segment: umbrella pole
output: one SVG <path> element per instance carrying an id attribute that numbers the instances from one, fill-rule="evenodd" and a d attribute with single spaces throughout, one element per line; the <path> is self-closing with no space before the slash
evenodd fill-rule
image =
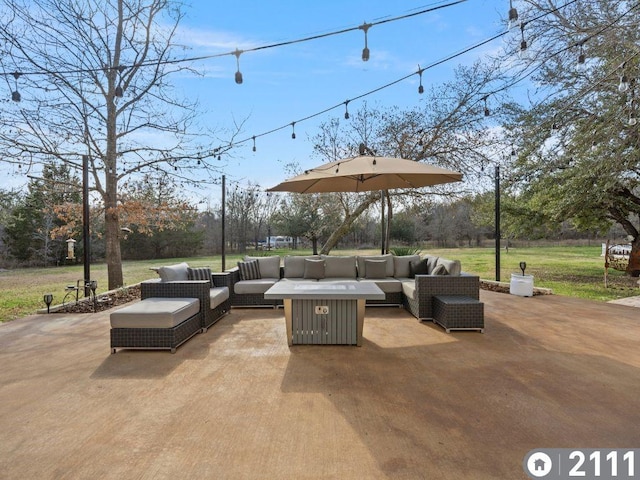
<path id="1" fill-rule="evenodd" d="M 385 241 L 386 237 L 385 226 L 385 200 L 384 191 L 381 191 L 381 254 L 385 254 Z"/>

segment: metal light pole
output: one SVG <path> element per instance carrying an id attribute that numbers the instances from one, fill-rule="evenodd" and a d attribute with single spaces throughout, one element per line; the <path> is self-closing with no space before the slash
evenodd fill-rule
<path id="1" fill-rule="evenodd" d="M 495 270 L 496 281 L 500 282 L 500 247 L 501 249 L 500 240 L 501 235 L 500 226 L 500 169 L 498 164 L 495 167 Z"/>
<path id="2" fill-rule="evenodd" d="M 226 176 L 222 174 L 222 195 L 221 199 L 222 203 L 221 216 L 221 223 L 222 221 L 221 232 L 222 239 L 221 246 L 221 269 L 223 273 L 226 269 L 226 250 L 225 227 L 226 205 Z"/>
<path id="3" fill-rule="evenodd" d="M 381 254 L 385 254 L 385 242 L 386 238 L 385 223 L 385 191 L 381 189 Z"/>
<path id="4" fill-rule="evenodd" d="M 83 174 L 83 249 L 84 277 L 84 296 L 87 297 L 90 295 L 90 241 L 89 216 L 88 171 L 88 155 L 83 155 L 83 162 L 82 166 Z"/>

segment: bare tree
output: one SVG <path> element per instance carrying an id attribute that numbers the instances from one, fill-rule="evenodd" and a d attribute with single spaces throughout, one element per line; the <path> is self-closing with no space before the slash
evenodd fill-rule
<path id="1" fill-rule="evenodd" d="M 480 172 L 488 155 L 502 139 L 490 133 L 490 128 L 499 122 L 500 115 L 496 110 L 489 119 L 485 114 L 485 98 L 488 91 L 495 91 L 495 84 L 502 80 L 498 70 L 489 65 L 478 63 L 470 67 L 457 67 L 454 81 L 435 86 L 427 93 L 423 106 L 405 110 L 397 108 L 381 109 L 371 109 L 366 105 L 348 120 L 343 121 L 333 120 L 321 126 L 321 132 L 314 138 L 315 152 L 327 161 L 334 161 L 343 156 L 357 155 L 360 143 L 365 144 L 368 150 L 382 156 L 399 157 L 420 161 L 463 172 L 466 176 L 466 188 L 474 178 L 474 172 Z M 461 186 L 457 184 L 452 187 L 436 187 L 414 190 L 396 190 L 392 192 L 371 192 L 367 194 L 340 194 L 340 201 L 336 203 L 342 207 L 343 222 L 333 233 L 322 248 L 322 253 L 328 253 L 343 236 L 347 234 L 358 217 L 384 196 L 389 219 L 392 214 L 391 197 L 419 197 L 426 194 L 447 195 L 455 191 L 461 193 Z"/>
<path id="2" fill-rule="evenodd" d="M 169 82 L 171 74 L 190 69 L 177 57 L 182 48 L 175 42 L 175 33 L 182 16 L 181 3 L 167 0 L 5 0 L 0 11 L 0 34 L 4 45 L 0 54 L 0 63 L 9 91 L 4 96 L 13 100 L 7 104 L 0 129 L 0 145 L 5 160 L 37 171 L 36 165 L 53 160 L 80 169 L 82 156 L 87 155 L 92 187 L 103 202 L 109 289 L 123 285 L 120 243 L 120 207 L 119 184 L 131 176 L 161 169 L 185 183 L 197 177 L 211 178 L 218 165 L 213 161 L 221 151 L 194 144 L 200 133 L 191 129 L 196 113 L 196 102 L 177 97 Z"/>

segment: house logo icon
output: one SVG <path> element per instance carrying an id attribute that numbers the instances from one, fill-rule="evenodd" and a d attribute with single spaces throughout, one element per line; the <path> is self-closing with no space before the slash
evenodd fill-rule
<path id="1" fill-rule="evenodd" d="M 526 473 L 533 478 L 543 478 L 551 472 L 553 465 L 551 458 L 545 452 L 535 451 L 530 453 L 526 461 Z"/>

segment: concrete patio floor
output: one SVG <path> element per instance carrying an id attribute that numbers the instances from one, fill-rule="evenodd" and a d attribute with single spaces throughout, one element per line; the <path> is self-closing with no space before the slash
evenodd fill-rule
<path id="1" fill-rule="evenodd" d="M 526 453 L 533 448 L 640 448 L 640 311 L 633 307 L 552 296 L 525 298 L 483 291 L 480 298 L 485 302 L 485 334 L 462 332 L 447 334 L 435 324 L 421 323 L 399 308 L 367 308 L 362 347 L 286 346 L 283 310 L 235 309 L 210 330 L 191 339 L 173 355 L 162 351 L 123 351 L 110 355 L 108 312 L 93 314 L 57 314 L 32 316 L 0 325 L 0 479 L 107 479 L 114 478 L 253 479 L 378 478 L 411 479 L 527 479 L 521 464 Z"/>

